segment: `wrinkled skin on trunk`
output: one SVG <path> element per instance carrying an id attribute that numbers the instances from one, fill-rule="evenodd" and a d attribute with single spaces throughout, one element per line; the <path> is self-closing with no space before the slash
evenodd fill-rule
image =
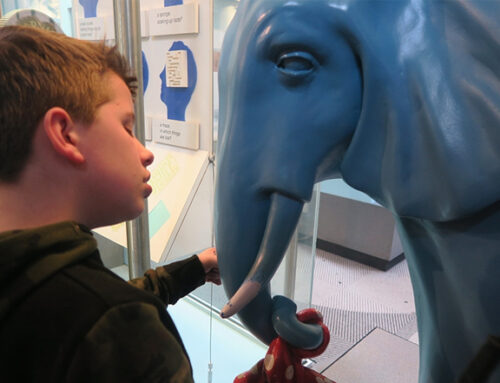
<path id="1" fill-rule="evenodd" d="M 236 313 L 253 334 L 268 344 L 278 333 L 295 346 L 312 349 L 322 341 L 320 330 L 296 322 L 293 302 L 269 295 L 269 282 L 280 263 L 296 225 L 304 202 L 310 200 L 314 182 L 341 176 L 348 184 L 366 193 L 394 213 L 410 269 L 415 294 L 420 343 L 420 383 L 456 381 L 491 335 L 500 335 L 500 202 L 500 20 L 500 3 L 491 1 L 357 0 L 242 0 L 224 41 L 219 71 L 220 105 L 218 172 L 216 190 L 216 242 L 223 285 L 230 299 L 222 313 L 223 317 Z M 500 369 L 493 366 L 480 381 L 500 382 Z"/>

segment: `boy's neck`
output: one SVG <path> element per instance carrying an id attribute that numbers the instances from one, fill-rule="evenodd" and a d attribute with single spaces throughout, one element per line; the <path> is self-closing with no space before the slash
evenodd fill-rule
<path id="1" fill-rule="evenodd" d="M 78 220 L 75 207 L 76 203 L 72 199 L 71 186 L 67 184 L 61 187 L 48 183 L 43 174 L 33 175 L 25 174 L 20 180 L 14 183 L 0 183 L 0 232 L 37 227 L 68 220 Z"/>

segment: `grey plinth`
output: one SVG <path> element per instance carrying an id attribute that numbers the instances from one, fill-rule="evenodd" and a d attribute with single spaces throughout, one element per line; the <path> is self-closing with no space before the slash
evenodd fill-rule
<path id="1" fill-rule="evenodd" d="M 381 270 L 387 270 L 403 259 L 404 255 L 398 234 L 396 230 L 394 217 L 388 210 L 378 205 L 326 193 L 321 193 L 317 241 L 317 247 L 327 251 L 377 268 Z"/>

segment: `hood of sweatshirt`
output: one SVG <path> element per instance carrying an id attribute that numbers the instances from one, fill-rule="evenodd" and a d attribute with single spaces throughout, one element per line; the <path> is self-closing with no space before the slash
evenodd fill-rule
<path id="1" fill-rule="evenodd" d="M 4 319 L 13 307 L 35 288 L 61 269 L 93 254 L 97 249 L 97 243 L 90 230 L 85 226 L 72 222 L 63 222 L 55 224 L 32 229 L 16 230 L 0 233 L 0 322 Z"/>

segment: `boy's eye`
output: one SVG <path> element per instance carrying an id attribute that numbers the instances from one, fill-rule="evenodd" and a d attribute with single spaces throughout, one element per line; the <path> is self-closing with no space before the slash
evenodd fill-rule
<path id="1" fill-rule="evenodd" d="M 135 118 L 133 113 L 127 113 L 122 117 L 121 121 L 122 125 L 127 132 L 131 137 L 134 137 Z"/>
<path id="2" fill-rule="evenodd" d="M 127 131 L 129 135 L 133 137 L 134 136 L 133 129 L 131 126 L 124 124 L 124 127 L 126 131 Z"/>

